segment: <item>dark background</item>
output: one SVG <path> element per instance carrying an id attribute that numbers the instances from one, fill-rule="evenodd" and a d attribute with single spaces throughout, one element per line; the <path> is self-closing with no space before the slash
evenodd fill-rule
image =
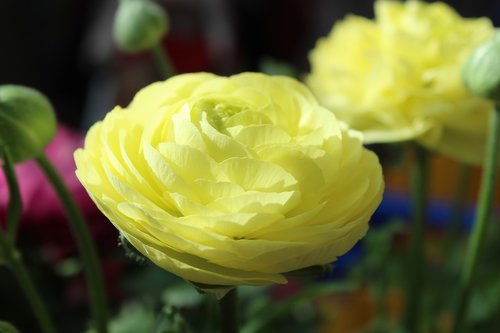
<path id="1" fill-rule="evenodd" d="M 0 0 L 0 84 L 11 83 L 27 85 L 39 89 L 53 101 L 61 122 L 77 127 L 86 127 L 118 103 L 126 104 L 136 90 L 153 80 L 161 79 L 148 54 L 132 56 L 125 55 L 116 50 L 111 39 L 111 24 L 117 1 L 77 0 Z M 246 71 L 257 71 L 261 60 L 266 57 L 287 62 L 302 72 L 308 71 L 307 53 L 314 47 L 316 39 L 329 33 L 334 22 L 349 13 L 372 17 L 373 13 L 373 1 L 320 0 L 162 0 L 170 15 L 171 29 L 165 43 L 179 72 L 208 71 L 226 75 Z M 490 16 L 497 26 L 500 19 L 500 1 L 482 0 L 447 1 L 466 17 Z"/>

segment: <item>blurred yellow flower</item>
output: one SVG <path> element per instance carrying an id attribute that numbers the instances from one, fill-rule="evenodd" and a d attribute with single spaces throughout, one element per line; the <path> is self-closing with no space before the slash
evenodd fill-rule
<path id="1" fill-rule="evenodd" d="M 493 35 L 494 29 L 488 18 L 470 19 L 461 18 L 451 7 L 439 2 L 429 4 L 411 0 L 403 3 L 394 1 L 378 1 L 375 5 L 375 19 L 371 20 L 361 17 L 349 16 L 335 26 L 328 37 L 320 39 L 310 55 L 311 73 L 307 79 L 308 84 L 321 103 L 354 128 L 363 132 L 366 143 L 380 143 L 416 140 L 428 148 L 468 163 L 481 163 L 484 150 L 486 128 L 491 104 L 469 94 L 464 88 L 460 78 L 461 67 L 474 47 Z"/>
<path id="2" fill-rule="evenodd" d="M 76 151 L 77 175 L 99 207 L 135 248 L 159 266 L 189 281 L 202 284 L 229 286 L 242 284 L 257 285 L 287 282 L 282 273 L 310 266 L 330 263 L 351 248 L 367 232 L 369 219 L 381 200 L 383 185 L 380 165 L 376 156 L 363 148 L 359 133 L 345 128 L 332 113 L 320 106 L 306 87 L 293 79 L 248 73 L 227 77 L 221 77 L 206 73 L 181 75 L 149 86 L 140 91 L 126 109 L 117 107 L 91 128 L 86 137 L 85 148 Z"/>

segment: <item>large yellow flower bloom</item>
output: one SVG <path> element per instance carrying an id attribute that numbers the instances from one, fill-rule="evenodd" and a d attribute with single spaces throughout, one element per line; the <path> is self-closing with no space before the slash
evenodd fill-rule
<path id="1" fill-rule="evenodd" d="M 159 266 L 189 281 L 202 284 L 228 286 L 241 284 L 256 285 L 287 282 L 282 273 L 302 268 L 331 262 L 351 248 L 367 231 L 369 218 L 380 202 L 383 188 L 380 163 L 374 154 L 363 148 L 359 133 L 345 128 L 332 113 L 320 106 L 307 88 L 293 79 L 250 73 L 227 77 L 202 73 L 180 75 L 163 82 L 153 84 L 141 90 L 126 109 L 117 107 L 91 128 L 87 135 L 84 149 L 76 151 L 77 174 L 95 202 L 111 221 L 139 251 Z"/>
<path id="2" fill-rule="evenodd" d="M 486 128 L 491 105 L 485 101 L 470 95 L 463 86 L 460 77 L 461 67 L 473 48 L 493 35 L 494 28 L 487 18 L 473 19 L 462 19 L 456 12 L 445 4 L 439 2 L 430 4 L 411 0 L 404 3 L 393 1 L 380 1 L 375 4 L 375 21 L 351 15 L 334 26 L 329 36 L 319 40 L 316 47 L 310 54 L 311 70 L 307 83 L 322 104 L 332 110 L 337 116 L 365 134 L 365 143 L 379 143 L 416 140 L 427 147 L 464 162 L 481 163 L 483 158 Z"/>

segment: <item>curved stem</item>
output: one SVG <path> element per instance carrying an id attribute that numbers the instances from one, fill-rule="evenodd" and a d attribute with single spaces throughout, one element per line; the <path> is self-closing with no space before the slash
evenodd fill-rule
<path id="1" fill-rule="evenodd" d="M 90 295 L 90 303 L 96 329 L 100 333 L 105 333 L 108 331 L 107 327 L 108 313 L 105 289 L 96 250 L 84 218 L 74 200 L 55 169 L 43 153 L 36 160 L 39 165 L 53 186 L 62 203 L 81 254 L 83 263 L 85 268 L 85 273 Z"/>
<path id="2" fill-rule="evenodd" d="M 221 333 L 238 333 L 239 331 L 238 303 L 237 288 L 235 287 L 224 296 L 219 302 L 221 314 Z"/>
<path id="3" fill-rule="evenodd" d="M 421 295 L 423 294 L 424 278 L 424 266 L 425 262 L 424 253 L 424 236 L 426 209 L 427 193 L 427 178 L 428 168 L 427 153 L 424 148 L 415 145 L 415 153 L 416 161 L 412 176 L 411 190 L 412 198 L 413 225 L 412 240 L 409 265 L 409 278 L 406 290 L 406 296 L 407 304 L 405 319 L 405 325 L 408 332 L 419 332 L 421 305 Z"/>
<path id="4" fill-rule="evenodd" d="M 462 273 L 461 288 L 458 305 L 456 310 L 454 327 L 452 332 L 457 333 L 463 330 L 467 313 L 467 309 L 474 286 L 478 260 L 484 246 L 486 234 L 492 206 L 494 188 L 496 177 L 496 172 L 500 146 L 500 115 L 498 110 L 493 110 L 488 135 L 485 158 L 478 201 L 477 211 L 474 226 L 470 238 Z"/>
<path id="5" fill-rule="evenodd" d="M 7 234 L 8 240 L 12 243 L 14 243 L 15 237 L 21 214 L 22 208 L 22 201 L 18 184 L 16 176 L 14 169 L 14 164 L 11 157 L 10 153 L 6 146 L 2 146 L 4 147 L 0 147 L 0 157 L 3 157 L 3 165 L 2 165 L 9 189 L 9 202 L 7 218 Z"/>
<path id="6" fill-rule="evenodd" d="M 6 238 L 4 234 L 0 233 L 0 252 L 5 256 L 4 260 L 13 273 L 29 303 L 43 333 L 54 333 L 55 329 L 53 324 L 47 311 L 47 307 L 44 305 L 40 296 L 36 289 L 22 260 L 21 254 L 15 249 L 10 241 Z"/>
<path id="7" fill-rule="evenodd" d="M 166 80 L 176 74 L 172 66 L 169 58 L 162 45 L 158 44 L 152 48 L 153 57 L 154 57 L 157 64 L 163 76 L 164 76 Z"/>

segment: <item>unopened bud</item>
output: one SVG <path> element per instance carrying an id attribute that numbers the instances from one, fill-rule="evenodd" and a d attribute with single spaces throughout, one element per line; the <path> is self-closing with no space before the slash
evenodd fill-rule
<path id="1" fill-rule="evenodd" d="M 54 136 L 56 129 L 56 118 L 51 104 L 47 98 L 39 92 L 31 88 L 15 85 L 0 85 L 0 145 L 5 146 L 10 152 L 13 162 L 17 163 L 37 157 Z"/>
<path id="2" fill-rule="evenodd" d="M 132 53 L 147 50 L 152 48 L 159 43 L 168 31 L 169 25 L 167 15 L 163 8 L 151 1 L 147 0 L 121 0 L 115 15 L 113 30 L 114 39 L 120 49 L 126 52 Z"/>
<path id="3" fill-rule="evenodd" d="M 462 69 L 462 78 L 465 86 L 472 94 L 492 100 L 496 105 L 500 105 L 500 33 L 497 33 L 494 37 L 477 47 L 472 53 Z"/>

